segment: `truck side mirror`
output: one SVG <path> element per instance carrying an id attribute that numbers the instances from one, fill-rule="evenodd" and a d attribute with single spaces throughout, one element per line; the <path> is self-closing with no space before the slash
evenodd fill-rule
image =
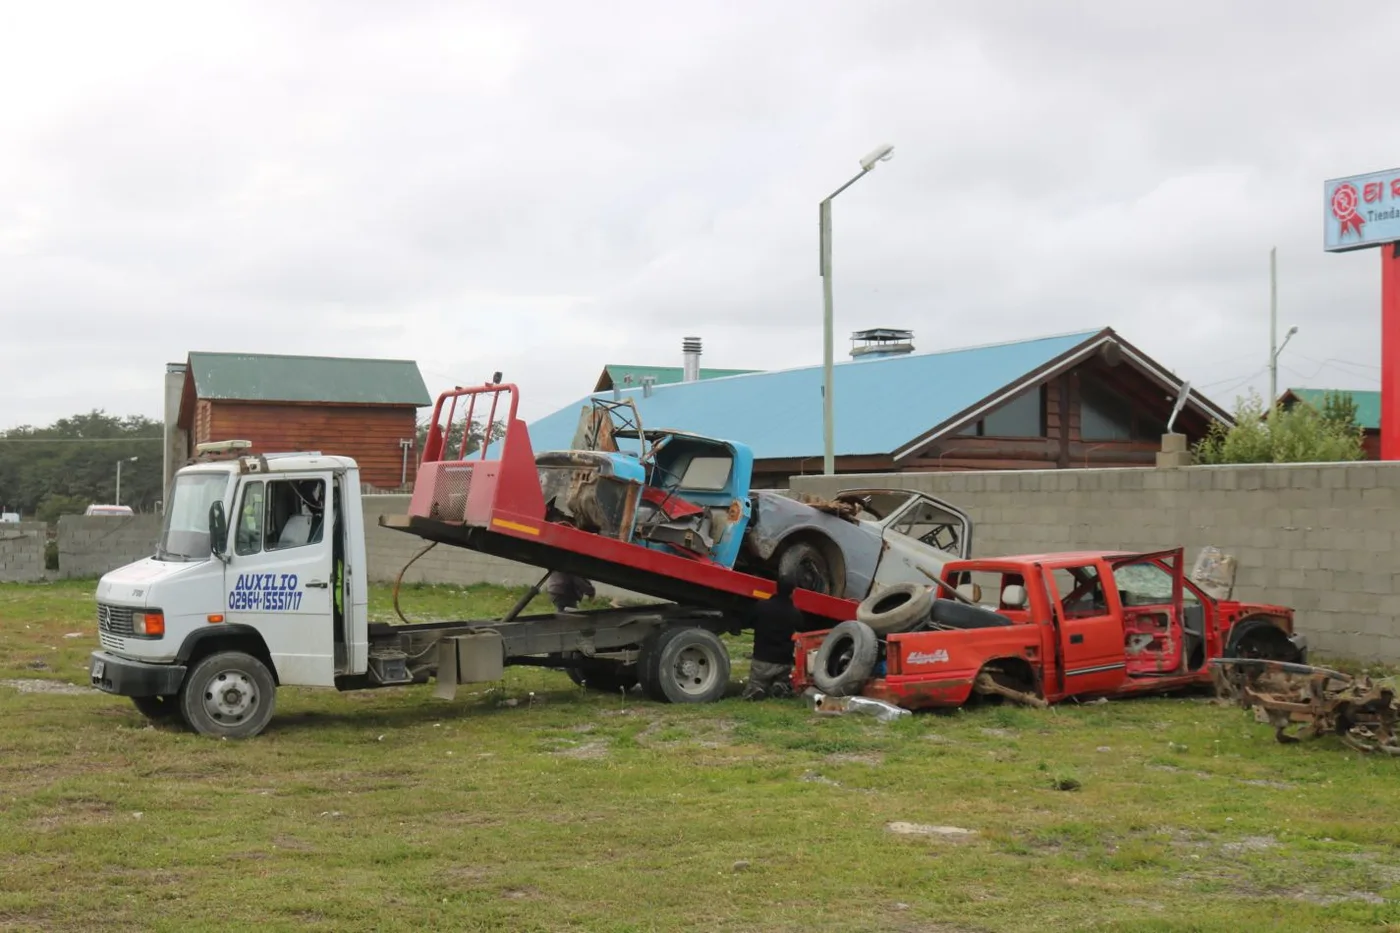
<path id="1" fill-rule="evenodd" d="M 227 539 L 227 521 L 222 502 L 216 500 L 211 506 L 209 512 L 209 522 L 210 544 L 211 553 L 221 560 L 225 559 L 225 551 Z"/>

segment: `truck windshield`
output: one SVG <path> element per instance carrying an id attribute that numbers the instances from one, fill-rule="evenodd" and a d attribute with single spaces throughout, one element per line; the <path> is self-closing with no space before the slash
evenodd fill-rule
<path id="1" fill-rule="evenodd" d="M 209 510 L 213 503 L 224 499 L 229 479 L 228 473 L 193 473 L 177 477 L 166 509 L 165 520 L 156 555 L 158 560 L 176 561 L 205 560 L 211 555 L 209 535 Z"/>

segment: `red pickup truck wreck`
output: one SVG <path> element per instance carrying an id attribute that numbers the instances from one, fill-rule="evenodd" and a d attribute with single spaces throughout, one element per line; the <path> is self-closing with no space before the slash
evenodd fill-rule
<path id="1" fill-rule="evenodd" d="M 856 618 L 828 630 L 797 634 L 793 686 L 800 692 L 810 687 L 829 696 L 865 695 L 909 709 L 961 706 L 975 695 L 997 695 L 1037 706 L 1066 699 L 1162 692 L 1213 683 L 1208 660 L 1220 657 L 1253 657 L 1300 663 L 1306 662 L 1306 640 L 1293 632 L 1293 611 L 1285 607 L 1216 599 L 1184 575 L 1182 548 L 1150 553 L 1082 552 L 951 561 L 931 586 L 893 586 L 861 603 Z"/>

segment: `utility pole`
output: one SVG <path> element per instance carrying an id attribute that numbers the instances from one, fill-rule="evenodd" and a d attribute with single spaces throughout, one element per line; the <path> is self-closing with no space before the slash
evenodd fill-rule
<path id="1" fill-rule="evenodd" d="M 1278 397 L 1277 390 L 1277 290 L 1276 267 L 1276 246 L 1270 251 L 1270 353 L 1269 362 L 1270 382 L 1269 409 L 1272 409 Z"/>

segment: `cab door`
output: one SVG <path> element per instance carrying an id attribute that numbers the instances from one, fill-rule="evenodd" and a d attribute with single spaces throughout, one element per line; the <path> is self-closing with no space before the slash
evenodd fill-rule
<path id="1" fill-rule="evenodd" d="M 1122 684 L 1126 677 L 1121 616 L 1109 601 L 1100 566 L 1095 560 L 1080 563 L 1047 565 L 1044 570 L 1045 586 L 1059 618 L 1060 657 L 1062 661 L 1064 695 L 1076 695 L 1112 692 Z"/>
<path id="2" fill-rule="evenodd" d="M 929 581 L 920 568 L 937 576 L 946 562 L 970 557 L 971 525 L 966 515 L 942 500 L 919 493 L 909 493 L 909 501 L 884 519 L 881 530 L 882 542 L 874 576 L 876 589 L 906 583 L 924 583 Z"/>
<path id="3" fill-rule="evenodd" d="M 252 626 L 262 634 L 282 684 L 334 686 L 336 636 L 333 612 L 333 524 L 325 504 L 331 501 L 334 473 L 266 474 L 245 479 L 239 490 L 232 552 L 225 570 L 227 597 L 226 622 Z"/>

